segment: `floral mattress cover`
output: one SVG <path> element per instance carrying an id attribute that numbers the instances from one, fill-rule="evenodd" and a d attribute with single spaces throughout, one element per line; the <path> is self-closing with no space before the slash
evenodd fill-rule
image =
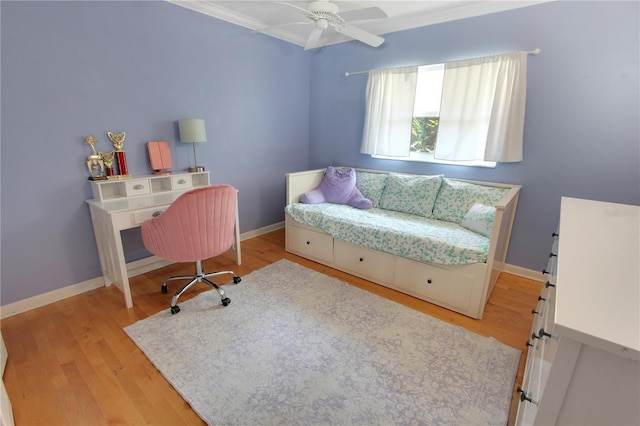
<path id="1" fill-rule="evenodd" d="M 296 221 L 322 230 L 335 238 L 354 244 L 412 259 L 421 262 L 448 265 L 459 265 L 486 262 L 491 238 L 478 234 L 452 222 L 432 219 L 405 213 L 377 208 L 362 210 L 348 206 L 328 203 L 314 204 L 293 203 L 285 207 L 285 211 Z"/>

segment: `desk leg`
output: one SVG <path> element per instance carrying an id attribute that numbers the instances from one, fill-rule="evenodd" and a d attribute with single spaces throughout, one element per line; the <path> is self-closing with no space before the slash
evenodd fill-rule
<path id="1" fill-rule="evenodd" d="M 239 218 L 239 214 L 238 207 L 236 204 L 235 225 L 235 234 L 236 256 L 236 261 L 237 265 L 241 265 L 241 248 L 240 239 Z M 237 199 L 236 202 L 237 204 Z"/>
<path id="2" fill-rule="evenodd" d="M 103 228 L 103 224 L 100 219 L 98 212 L 94 211 L 94 207 L 90 204 L 90 211 L 98 253 L 105 286 L 109 286 L 112 282 L 108 279 L 109 269 L 108 253 L 109 247 L 106 241 L 105 233 Z"/>
<path id="3" fill-rule="evenodd" d="M 128 277 L 127 268 L 124 256 L 124 251 L 120 231 L 116 227 L 110 215 L 90 204 L 90 210 L 104 281 L 106 286 L 114 284 L 123 292 L 125 300 L 125 304 L 129 309 L 133 306 Z"/>
<path id="4" fill-rule="evenodd" d="M 115 280 L 114 284 L 123 292 L 125 300 L 125 304 L 127 308 L 133 307 L 132 299 L 128 277 L 127 266 L 125 261 L 124 252 L 120 230 L 115 228 L 112 223 L 109 225 L 110 239 L 110 249 L 114 255 L 115 265 L 114 272 Z"/>

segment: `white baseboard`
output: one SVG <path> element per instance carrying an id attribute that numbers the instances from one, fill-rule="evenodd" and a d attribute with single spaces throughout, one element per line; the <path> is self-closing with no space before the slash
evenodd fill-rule
<path id="1" fill-rule="evenodd" d="M 79 283 L 75 284 L 45 293 L 2 306 L 0 309 L 0 319 L 2 319 L 64 299 L 70 297 L 104 286 L 104 280 L 102 276 Z"/>
<path id="2" fill-rule="evenodd" d="M 242 241 L 260 236 L 277 230 L 281 229 L 285 227 L 284 221 L 274 224 L 243 233 L 240 236 L 240 240 Z"/>
<path id="3" fill-rule="evenodd" d="M 505 264 L 504 272 L 533 280 L 543 282 L 545 281 L 545 276 L 541 271 L 537 271 L 509 264 Z"/>
<path id="4" fill-rule="evenodd" d="M 84 293 L 98 288 L 104 286 L 104 280 L 101 276 L 92 279 L 35 296 L 2 306 L 0 308 L 0 319 L 2 319 L 34 309 L 70 297 Z M 131 262 L 127 264 L 127 270 L 130 277 L 136 276 L 173 263 L 155 256 L 146 258 Z M 284 227 L 284 221 L 241 234 L 240 239 L 243 241 L 252 238 L 280 229 Z"/>
<path id="5" fill-rule="evenodd" d="M 2 319 L 40 307 L 63 299 L 84 293 L 98 288 L 104 286 L 104 281 L 102 277 L 99 277 L 89 280 L 9 304 L 0 307 L 0 319 Z M 127 264 L 128 273 L 130 277 L 136 276 L 173 263 L 155 256 L 147 257 Z M 504 272 L 534 280 L 544 282 L 544 275 L 540 272 L 525 268 L 505 263 Z M 284 222 L 279 222 L 274 224 L 241 234 L 240 239 L 243 241 L 252 238 L 280 229 L 284 228 Z"/>

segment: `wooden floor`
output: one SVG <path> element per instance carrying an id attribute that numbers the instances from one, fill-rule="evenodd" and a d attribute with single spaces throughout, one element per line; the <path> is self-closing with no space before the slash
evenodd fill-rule
<path id="1" fill-rule="evenodd" d="M 126 310 L 122 294 L 113 286 L 101 288 L 2 320 L 1 327 L 9 355 L 4 379 L 13 407 L 16 425 L 88 425 L 119 424 L 126 425 L 153 424 L 179 425 L 204 424 L 199 418 L 138 349 L 121 329 L 168 307 L 172 296 L 159 292 L 161 281 L 167 276 L 192 272 L 193 266 L 189 264 L 175 264 L 131 279 L 134 307 Z M 236 266 L 232 252 L 204 263 L 205 270 L 232 269 L 242 276 L 273 262 L 285 258 L 352 284 L 448 322 L 460 325 L 479 334 L 493 337 L 508 345 L 523 351 L 516 386 L 522 381 L 526 345 L 532 321 L 531 309 L 536 305 L 541 283 L 502 273 L 481 321 L 472 319 L 285 252 L 284 247 L 284 229 L 242 242 L 243 265 Z M 209 288 L 202 284 L 195 290 L 184 294 L 180 300 L 185 300 Z M 509 423 L 513 424 L 518 399 L 514 396 Z M 167 336 L 167 345 L 171 345 L 171 338 Z"/>

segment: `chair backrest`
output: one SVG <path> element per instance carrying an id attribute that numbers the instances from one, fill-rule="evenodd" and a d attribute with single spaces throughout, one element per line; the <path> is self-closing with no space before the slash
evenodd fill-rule
<path id="1" fill-rule="evenodd" d="M 218 255 L 230 249 L 234 243 L 237 191 L 232 185 L 214 185 L 192 190 L 181 195 L 160 215 L 141 223 L 142 240 L 147 250 L 156 255 L 168 260 L 176 262 L 188 262 L 207 259 Z"/>

